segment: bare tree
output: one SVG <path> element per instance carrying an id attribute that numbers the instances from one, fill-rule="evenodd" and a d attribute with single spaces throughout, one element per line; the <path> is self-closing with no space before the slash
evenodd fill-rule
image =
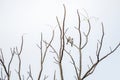
<path id="1" fill-rule="evenodd" d="M 76 33 L 78 33 L 77 39 L 79 39 L 77 44 L 75 43 L 72 37 L 66 35 L 68 30 L 69 30 L 68 27 L 66 28 L 66 8 L 64 4 L 63 3 L 64 10 L 64 14 L 62 22 L 62 24 L 59 23 L 61 23 L 58 17 L 56 17 L 56 19 L 58 26 L 59 32 L 60 32 L 58 36 L 59 36 L 59 41 L 54 43 L 59 45 L 60 46 L 56 46 L 60 49 L 57 50 L 55 46 L 51 43 L 55 41 L 54 38 L 54 36 L 55 34 L 53 29 L 52 36 L 49 42 L 43 39 L 43 35 L 41 32 L 41 37 L 40 44 L 37 44 L 38 49 L 39 47 L 40 53 L 40 66 L 39 71 L 37 75 L 39 75 L 34 79 L 37 80 L 42 80 L 42 78 L 41 78 L 44 68 L 47 68 L 44 65 L 44 63 L 46 59 L 47 54 L 50 53 L 49 50 L 50 47 L 53 50 L 50 52 L 55 53 L 56 57 L 54 57 L 55 63 L 58 65 L 59 69 L 59 74 L 56 73 L 57 70 L 54 71 L 53 76 L 53 80 L 57 80 L 58 78 L 57 74 L 58 75 L 60 76 L 60 80 L 64 80 L 65 79 L 63 65 L 64 60 L 63 59 L 64 55 L 67 54 L 71 61 L 72 67 L 73 65 L 73 70 L 75 71 L 75 75 L 73 72 L 73 76 L 74 75 L 76 80 L 83 80 L 89 76 L 93 73 L 100 62 L 101 62 L 116 51 L 119 47 L 120 45 L 120 41 L 112 50 L 110 47 L 110 51 L 105 55 L 101 57 L 100 56 L 102 52 L 103 45 L 105 33 L 104 35 L 104 26 L 102 22 L 101 25 L 102 29 L 101 31 L 102 35 L 100 39 L 97 43 L 96 49 L 95 52 L 96 50 L 95 56 L 96 54 L 96 60 L 93 60 L 91 56 L 89 56 L 89 61 L 90 59 L 91 64 L 88 65 L 88 70 L 85 71 L 87 72 L 83 72 L 83 50 L 87 50 L 84 48 L 88 45 L 90 33 L 91 33 L 91 23 L 89 18 L 85 17 L 86 21 L 87 19 L 88 28 L 87 32 L 82 32 L 81 25 L 81 18 L 80 14 L 78 10 L 76 12 L 78 20 L 78 27 L 75 27 Z M 4 55 L 2 50 L 0 47 L 0 64 L 1 68 L 0 73 L 0 80 L 11 80 L 11 65 L 14 57 L 16 54 L 19 61 L 18 62 L 18 67 L 16 71 L 18 75 L 18 79 L 21 80 L 34 80 L 33 73 L 31 67 L 33 65 L 29 65 L 29 69 L 27 78 L 25 79 L 24 75 L 22 75 L 21 70 L 22 66 L 21 55 L 22 54 L 24 41 L 23 36 L 22 37 L 21 41 L 20 50 L 18 47 L 10 48 L 11 54 L 10 61 L 9 59 L 8 65 L 6 65 Z M 79 59 L 76 63 L 76 59 L 77 58 L 74 58 L 70 51 L 73 50 L 73 48 L 75 48 L 77 52 L 74 54 L 78 55 Z M 66 48 L 66 46 L 68 44 L 72 44 L 69 52 Z M 44 75 L 43 78 L 43 80 L 47 80 L 49 76 L 48 75 Z M 80 63 L 77 64 L 77 62 L 78 62 Z M 85 37 L 85 39 L 82 38 Z M 51 73 L 50 77 L 52 75 Z M 64 43 L 68 43 L 66 44 Z M 43 47 L 44 46 L 46 47 Z"/>
<path id="2" fill-rule="evenodd" d="M 60 23 L 58 17 L 56 17 L 56 18 L 58 25 L 60 33 L 60 45 L 59 52 L 56 51 L 55 46 L 54 48 L 51 44 L 50 46 L 53 50 L 54 53 L 56 53 L 57 58 L 58 59 L 54 58 L 56 62 L 59 66 L 60 74 L 60 80 L 64 80 L 64 75 L 63 71 L 62 64 L 64 53 L 67 53 L 71 59 L 72 60 L 72 64 L 74 68 L 76 77 L 74 78 L 77 80 L 83 80 L 93 73 L 95 70 L 98 64 L 108 57 L 108 56 L 112 54 L 117 50 L 120 45 L 120 41 L 115 47 L 116 48 L 111 49 L 110 47 L 110 52 L 105 55 L 102 57 L 100 57 L 101 52 L 103 44 L 104 36 L 104 27 L 103 23 L 101 23 L 102 29 L 102 36 L 100 40 L 98 40 L 96 52 L 95 55 L 96 53 L 96 61 L 93 61 L 93 60 L 90 55 L 89 58 L 91 62 L 92 65 L 90 66 L 88 66 L 88 70 L 87 70 L 84 75 L 82 70 L 83 70 L 82 66 L 83 68 L 83 57 L 82 59 L 83 55 L 82 57 L 83 51 L 81 50 L 85 49 L 86 45 L 87 47 L 89 35 L 91 30 L 91 24 L 89 18 L 85 17 L 87 21 L 88 25 L 88 30 L 87 32 L 83 32 L 82 34 L 81 27 L 81 21 L 79 12 L 77 9 L 78 21 L 78 27 L 75 27 L 75 28 L 77 31 L 79 35 L 78 34 L 79 44 L 73 44 L 73 39 L 69 37 L 71 36 L 66 36 L 66 31 L 67 33 L 68 27 L 65 31 L 65 27 L 66 13 L 66 8 L 64 4 L 63 3 L 64 11 L 64 16 L 63 20 L 62 25 Z M 78 54 L 79 58 L 79 65 L 77 66 L 76 62 L 72 55 L 71 56 L 70 52 L 65 49 L 66 45 L 65 44 L 65 38 L 67 42 L 67 44 L 70 43 L 71 45 L 72 47 L 72 45 L 78 50 L 79 54 L 77 52 L 76 55 Z M 83 37 L 85 37 L 85 43 L 83 43 Z M 54 73 L 54 80 L 55 80 L 55 76 L 56 76 Z"/>

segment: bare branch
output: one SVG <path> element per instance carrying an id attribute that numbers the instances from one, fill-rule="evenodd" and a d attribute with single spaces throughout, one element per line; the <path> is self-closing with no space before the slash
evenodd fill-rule
<path id="1" fill-rule="evenodd" d="M 41 35 L 40 45 L 41 46 L 37 45 L 40 50 L 41 55 L 40 62 L 40 67 L 41 65 L 40 70 L 38 77 L 38 80 L 40 80 L 41 75 L 42 73 L 43 67 L 43 63 L 42 62 L 43 58 L 42 55 L 43 57 L 42 45 L 43 37 L 42 36 L 42 32 Z"/>
<path id="2" fill-rule="evenodd" d="M 49 77 L 45 75 L 43 80 L 45 80 Z"/>
<path id="3" fill-rule="evenodd" d="M 98 48 L 98 42 L 97 44 L 97 48 L 96 53 L 97 59 L 96 63 L 93 63 L 92 59 L 90 58 L 92 57 L 89 57 L 92 64 L 92 65 L 84 75 L 82 78 L 82 80 L 93 73 L 96 67 L 100 61 L 99 60 L 100 53 L 102 46 L 104 35 L 104 27 L 102 23 L 102 34 L 101 41 L 99 43 L 100 43 L 100 47 Z"/>
<path id="4" fill-rule="evenodd" d="M 64 4 L 63 3 L 64 11 L 64 15 L 62 28 L 58 28 L 60 29 L 60 46 L 59 55 L 60 59 L 59 57 L 60 63 L 61 63 L 63 55 L 65 43 L 65 39 L 64 38 L 65 35 L 64 32 L 65 34 L 64 29 L 65 25 L 66 13 L 66 9 Z M 59 23 L 58 24 L 59 26 Z"/>
<path id="5" fill-rule="evenodd" d="M 59 27 L 60 32 L 62 32 L 61 26 L 59 20 L 57 16 L 56 15 L 56 19 Z"/>
<path id="6" fill-rule="evenodd" d="M 97 59 L 96 63 L 94 63 L 84 75 L 82 78 L 82 80 L 94 72 L 97 65 L 103 60 L 113 53 L 119 48 L 120 44 L 120 42 L 114 49 L 104 56 L 98 60 Z"/>
<path id="7" fill-rule="evenodd" d="M 70 53 L 71 52 L 69 52 L 65 50 L 65 51 L 70 57 L 72 61 L 72 63 L 74 67 L 77 78 L 78 80 L 79 78 L 79 76 L 76 64 L 74 59 Z"/>
<path id="8" fill-rule="evenodd" d="M 20 50 L 18 54 L 19 56 L 22 52 L 23 48 L 23 37 L 22 35 L 22 40 Z"/>
<path id="9" fill-rule="evenodd" d="M 54 38 L 54 29 L 53 32 L 52 37 L 50 41 L 50 42 L 47 43 L 46 41 L 43 42 L 47 45 L 46 46 L 44 53 L 43 54 L 42 45 L 43 38 L 42 37 L 42 32 L 41 34 L 41 38 L 40 45 L 41 46 L 37 45 L 41 52 L 41 59 L 40 64 L 41 66 L 38 77 L 38 80 L 40 80 L 43 69 L 43 64 L 45 60 L 46 55 L 49 47 L 51 47 L 51 44 Z"/>
<path id="10" fill-rule="evenodd" d="M 8 80 L 9 80 L 9 74 L 7 70 L 7 67 L 5 66 L 3 54 L 2 49 L 0 49 L 1 53 L 1 55 L 0 62 L 3 67 L 4 70 L 7 76 Z"/>
<path id="11" fill-rule="evenodd" d="M 93 64 L 94 64 L 92 59 L 90 55 L 89 58 L 91 62 L 93 66 Z"/>
<path id="12" fill-rule="evenodd" d="M 100 46 L 98 48 L 98 42 L 97 44 L 96 57 L 97 55 L 97 60 L 94 64 L 91 58 L 90 56 L 90 60 L 92 64 L 92 65 L 84 75 L 83 74 L 82 80 L 93 73 L 94 72 L 97 65 L 103 60 L 113 53 L 119 48 L 120 44 L 120 43 L 112 50 L 110 47 L 110 52 L 101 58 L 100 57 L 101 50 L 103 42 L 104 36 L 104 27 L 102 22 L 102 36 L 100 42 L 99 40 Z"/>
<path id="13" fill-rule="evenodd" d="M 4 58 L 2 49 L 0 47 L 0 51 L 1 55 L 0 58 L 4 63 Z"/>
<path id="14" fill-rule="evenodd" d="M 63 23 L 62 28 L 63 26 L 62 30 L 63 28 L 63 33 L 64 31 L 64 29 L 66 17 L 66 8 L 64 4 L 63 3 L 64 10 L 64 14 Z M 64 38 L 64 33 L 63 35 Z"/>
<path id="15" fill-rule="evenodd" d="M 69 28 L 68 27 L 65 31 L 64 36 L 67 37 L 65 35 L 67 32 Z"/>
<path id="16" fill-rule="evenodd" d="M 90 33 L 91 29 L 91 26 L 90 21 L 91 20 L 87 19 L 88 24 L 89 26 L 88 25 L 89 28 L 87 34 L 84 33 L 85 37 L 86 37 L 86 41 L 82 47 L 80 48 L 82 49 L 87 45 L 88 41 L 88 37 Z"/>
<path id="17" fill-rule="evenodd" d="M 97 61 L 96 63 L 94 63 L 84 75 L 83 74 L 82 80 L 85 80 L 83 79 L 90 75 L 91 71 L 95 69 L 98 63 Z"/>
<path id="18" fill-rule="evenodd" d="M 54 71 L 54 80 L 56 80 L 56 71 Z"/>
<path id="19" fill-rule="evenodd" d="M 14 47 L 12 51 L 12 47 L 11 50 L 10 48 L 11 52 L 12 55 L 9 62 L 8 67 L 8 72 L 10 75 L 10 67 L 15 53 L 15 49 Z"/>
<path id="20" fill-rule="evenodd" d="M 98 51 L 99 46 L 98 48 L 98 42 L 97 44 L 96 55 L 97 57 Z"/>
<path id="21" fill-rule="evenodd" d="M 15 53 L 17 54 L 19 62 L 18 67 L 18 73 L 17 71 L 19 79 L 20 80 L 22 80 L 21 75 L 21 57 L 20 56 L 22 52 L 23 48 L 23 40 L 24 42 L 23 37 L 22 35 L 22 40 L 20 50 L 19 52 L 17 47 L 16 46 Z"/>
<path id="22" fill-rule="evenodd" d="M 7 69 L 3 61 L 0 59 L 0 62 L 3 67 L 6 74 L 9 79 L 9 72 L 8 74 Z"/>
<path id="23" fill-rule="evenodd" d="M 54 56 L 55 63 L 58 64 L 59 64 L 59 62 Z"/>
<path id="24" fill-rule="evenodd" d="M 29 65 L 29 69 L 28 76 L 27 80 L 29 80 L 29 78 L 32 80 L 34 80 L 32 74 L 31 69 L 31 65 Z"/>
<path id="25" fill-rule="evenodd" d="M 5 80 L 6 79 L 6 75 L 3 74 L 3 69 L 1 67 L 1 73 L 0 71 L 1 76 L 0 74 L 0 80 Z"/>
<path id="26" fill-rule="evenodd" d="M 98 61 L 100 61 L 104 60 L 104 59 L 113 53 L 120 47 L 120 42 L 115 48 L 103 57 Z"/>
<path id="27" fill-rule="evenodd" d="M 102 36 L 100 42 L 100 46 L 98 50 L 97 56 L 97 60 L 99 60 L 99 56 L 101 51 L 102 46 L 104 37 L 104 27 L 102 22 Z"/>
<path id="28" fill-rule="evenodd" d="M 49 43 L 46 47 L 43 57 L 42 64 L 44 62 L 46 55 L 47 51 L 51 44 L 54 38 L 54 29 L 53 32 L 52 37 Z"/>
<path id="29" fill-rule="evenodd" d="M 66 8 L 64 4 L 63 3 L 64 11 L 64 16 L 62 25 L 61 27 L 57 18 L 57 20 L 60 32 L 60 44 L 59 55 L 58 60 L 59 58 L 59 62 L 60 76 L 61 80 L 64 80 L 63 74 L 62 63 L 63 56 L 65 45 L 65 29 L 64 31 L 65 26 L 66 14 Z"/>
<path id="30" fill-rule="evenodd" d="M 80 23 L 81 24 L 79 12 L 77 9 L 78 21 L 78 27 L 79 39 L 80 40 L 79 43 L 79 50 L 78 48 L 79 52 L 79 58 L 80 56 L 79 61 L 79 70 L 80 68 L 79 72 L 79 76 L 78 80 L 81 78 L 82 68 L 82 52 L 81 51 L 82 39 L 80 25 L 81 27 Z"/>

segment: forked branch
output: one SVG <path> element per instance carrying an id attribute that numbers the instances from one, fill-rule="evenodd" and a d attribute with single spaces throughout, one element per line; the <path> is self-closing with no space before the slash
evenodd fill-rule
<path id="1" fill-rule="evenodd" d="M 40 47 L 38 44 L 37 46 L 40 50 L 41 56 L 40 60 L 41 58 L 40 63 L 40 70 L 38 76 L 38 80 L 40 80 L 42 73 L 43 69 L 43 65 L 45 60 L 48 49 L 51 45 L 52 42 L 54 38 L 54 29 L 53 32 L 52 37 L 50 41 L 50 42 L 47 43 L 47 42 L 43 40 L 42 34 L 41 32 L 41 36 Z M 43 47 L 42 49 L 43 46 L 43 43 L 41 42 L 44 42 L 46 46 L 45 49 L 44 53 L 43 51 Z"/>
<path id="2" fill-rule="evenodd" d="M 95 63 L 94 64 L 91 58 L 90 59 L 92 64 L 91 68 L 90 66 L 89 68 L 83 76 L 82 79 L 83 80 L 94 72 L 96 67 L 99 63 L 105 59 L 110 55 L 113 53 L 119 48 L 120 44 L 120 43 L 116 45 L 116 47 L 104 56 L 100 58 L 100 55 L 103 43 L 104 35 L 104 27 L 102 22 L 102 36 L 100 42 L 99 40 L 100 45 L 99 48 L 97 43 L 97 47 L 96 54 L 97 59 Z"/>

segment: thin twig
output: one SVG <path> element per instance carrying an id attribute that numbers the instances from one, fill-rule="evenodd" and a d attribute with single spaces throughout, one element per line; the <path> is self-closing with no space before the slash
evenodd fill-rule
<path id="1" fill-rule="evenodd" d="M 19 52 L 17 46 L 15 50 L 17 50 L 15 52 L 18 56 L 19 63 L 18 66 L 18 73 L 17 71 L 19 79 L 20 80 L 22 80 L 21 75 L 21 57 L 20 56 L 22 52 L 23 48 L 23 44 L 24 40 L 23 41 L 23 37 L 22 35 L 22 40 L 20 48 L 20 50 Z"/>
<path id="2" fill-rule="evenodd" d="M 1 53 L 1 55 L 0 62 L 3 67 L 4 70 L 7 76 L 8 80 L 9 80 L 9 76 L 10 77 L 8 72 L 7 69 L 7 68 L 4 62 L 4 58 L 3 54 L 2 49 L 0 49 Z"/>
<path id="3" fill-rule="evenodd" d="M 29 69 L 28 76 L 27 80 L 29 80 L 29 78 L 32 80 L 34 80 L 32 74 L 31 69 L 31 65 L 29 65 Z"/>

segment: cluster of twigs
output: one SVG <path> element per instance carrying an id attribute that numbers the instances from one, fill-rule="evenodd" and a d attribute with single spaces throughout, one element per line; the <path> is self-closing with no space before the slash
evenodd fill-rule
<path id="1" fill-rule="evenodd" d="M 18 47 L 13 48 L 9 49 L 11 50 L 11 56 L 7 67 L 5 64 L 5 59 L 4 58 L 2 49 L 0 49 L 1 53 L 0 58 L 0 64 L 1 62 L 0 66 L 1 64 L 3 68 L 6 75 L 4 76 L 2 72 L 2 69 L 1 72 L 1 78 L 0 79 L 3 80 L 7 80 L 5 79 L 10 80 L 11 72 L 10 70 L 12 61 L 15 54 L 18 56 L 19 63 L 18 66 L 18 70 L 15 71 L 18 73 L 19 80 L 22 80 L 21 73 L 21 57 L 20 56 L 22 52 L 23 48 L 23 35 L 22 37 L 22 41 L 21 44 L 20 49 L 19 51 Z"/>

